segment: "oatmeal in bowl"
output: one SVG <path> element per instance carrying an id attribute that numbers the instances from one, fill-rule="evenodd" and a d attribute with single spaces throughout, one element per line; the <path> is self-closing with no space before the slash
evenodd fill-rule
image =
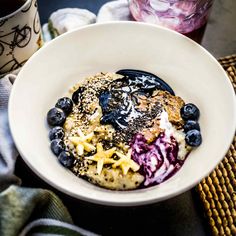
<path id="1" fill-rule="evenodd" d="M 50 146 L 52 151 L 57 157 L 61 164 L 72 171 L 75 175 L 101 187 L 112 190 L 128 190 L 145 188 L 159 184 L 173 176 L 183 165 L 190 152 L 201 144 L 202 138 L 198 121 L 200 114 L 198 107 L 190 102 L 186 104 L 182 98 L 176 95 L 172 88 L 164 81 L 157 76 L 148 72 L 130 69 L 125 69 L 115 72 L 101 73 L 88 77 L 69 90 L 71 96 L 60 98 L 56 103 L 54 108 L 50 109 L 47 115 L 47 122 L 51 128 L 49 132 Z"/>

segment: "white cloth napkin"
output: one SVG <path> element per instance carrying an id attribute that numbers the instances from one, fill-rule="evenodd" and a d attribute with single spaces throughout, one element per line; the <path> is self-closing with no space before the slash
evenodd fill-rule
<path id="1" fill-rule="evenodd" d="M 67 8 L 61 9 L 52 13 L 49 18 L 49 22 L 43 25 L 42 28 L 45 43 L 49 41 L 61 34 L 80 27 L 83 26 L 96 23 L 101 23 L 111 21 L 133 21 L 133 19 L 129 9 L 129 5 L 128 0 L 119 0 L 115 1 L 111 1 L 104 4 L 100 9 L 96 17 L 93 13 L 86 9 L 71 8 Z"/>
<path id="2" fill-rule="evenodd" d="M 133 19 L 130 12 L 129 8 L 129 4 L 127 0 L 120 0 L 116 1 L 112 1 L 105 4 L 101 7 L 98 13 L 96 22 L 99 23 L 110 21 L 132 21 Z"/>

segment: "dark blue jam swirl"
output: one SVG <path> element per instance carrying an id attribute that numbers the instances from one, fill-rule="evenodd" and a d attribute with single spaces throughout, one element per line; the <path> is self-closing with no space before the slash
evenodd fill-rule
<path id="1" fill-rule="evenodd" d="M 123 78 L 113 81 L 110 85 L 109 89 L 104 91 L 100 93 L 99 98 L 99 103 L 102 109 L 103 115 L 101 119 L 101 124 L 111 124 L 117 131 L 121 133 L 126 141 L 130 140 L 135 133 L 149 121 L 153 120 L 161 111 L 161 106 L 157 100 L 155 105 L 150 109 L 145 110 L 147 111 L 142 111 L 138 108 L 139 104 L 139 100 L 140 96 L 148 98 L 152 96 L 154 90 L 159 90 L 168 91 L 170 94 L 175 95 L 171 87 L 158 77 L 150 73 L 142 71 L 136 70 L 132 70 L 128 69 L 126 70 L 121 70 L 115 73 L 125 76 Z"/>
<path id="2" fill-rule="evenodd" d="M 172 95 L 176 95 L 175 94 L 173 90 L 167 83 L 157 76 L 151 73 L 139 70 L 128 69 L 124 69 L 116 72 L 118 74 L 119 74 L 129 78 L 128 79 L 127 83 L 131 86 L 135 86 L 147 92 L 156 89 L 160 90 L 167 91 Z"/>

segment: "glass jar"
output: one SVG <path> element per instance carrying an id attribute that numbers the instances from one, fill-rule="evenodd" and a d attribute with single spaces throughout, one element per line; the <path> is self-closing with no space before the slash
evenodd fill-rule
<path id="1" fill-rule="evenodd" d="M 130 0 L 130 10 L 135 20 L 157 24 L 166 27 L 184 34 L 194 33 L 193 32 L 202 28 L 206 25 L 207 21 L 213 1 L 214 0 Z"/>

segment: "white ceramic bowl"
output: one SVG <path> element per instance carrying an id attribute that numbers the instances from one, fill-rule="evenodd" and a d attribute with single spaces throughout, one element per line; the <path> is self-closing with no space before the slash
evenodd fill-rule
<path id="1" fill-rule="evenodd" d="M 82 200 L 109 205 L 140 205 L 163 200 L 179 194 L 191 188 L 212 171 L 221 160 L 228 149 L 235 133 L 236 121 L 236 105 L 234 92 L 227 75 L 215 59 L 203 48 L 189 39 L 177 33 L 160 27 L 139 23 L 123 22 L 118 23 L 99 24 L 88 26 L 61 36 L 39 50 L 26 64 L 21 71 L 15 83 L 10 97 L 9 110 L 10 125 L 13 136 L 18 149 L 25 161 L 34 172 L 51 185 L 68 194 Z M 200 108 L 201 113 L 200 122 L 203 139 L 202 145 L 190 154 L 182 168 L 175 175 L 165 182 L 159 185 L 145 189 L 129 191 L 110 191 L 93 185 L 86 181 L 75 176 L 68 170 L 61 166 L 49 148 L 48 129 L 45 119 L 48 110 L 53 107 L 58 98 L 66 94 L 69 88 L 86 76 L 103 71 L 116 71 L 123 68 L 130 68 L 148 71 L 158 75 L 166 81 L 174 90 L 179 95 L 187 102 L 192 102 Z"/>

